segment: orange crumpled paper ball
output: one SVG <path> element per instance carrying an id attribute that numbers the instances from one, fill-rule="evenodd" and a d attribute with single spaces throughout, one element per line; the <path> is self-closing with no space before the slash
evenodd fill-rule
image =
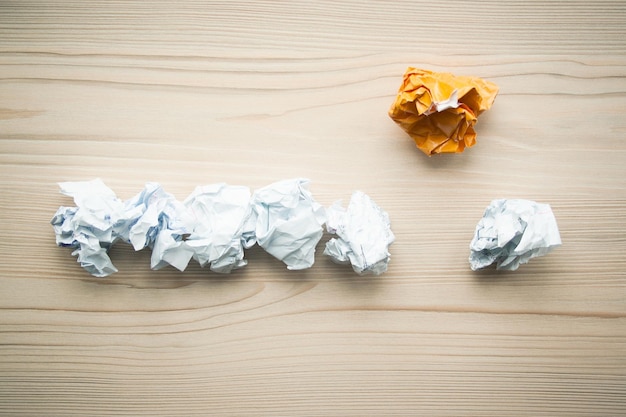
<path id="1" fill-rule="evenodd" d="M 458 76 L 448 73 L 440 73 L 409 67 L 405 73 L 403 81 L 395 100 L 389 111 L 389 116 L 409 134 L 419 149 L 429 156 L 436 153 L 461 152 L 467 147 L 473 146 L 476 141 L 474 126 L 480 114 L 491 107 L 498 92 L 498 87 L 493 83 L 477 77 Z"/>

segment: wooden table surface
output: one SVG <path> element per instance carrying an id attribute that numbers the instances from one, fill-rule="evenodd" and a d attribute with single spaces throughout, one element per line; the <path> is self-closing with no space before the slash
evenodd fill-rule
<path id="1" fill-rule="evenodd" d="M 622 0 L 608 1 L 308 1 L 5 1 L 0 1 L 0 249 L 0 415 L 63 416 L 142 415 L 148 416 L 447 415 L 626 416 L 626 5 Z M 246 252 L 250 265 L 229 275 L 219 275 L 192 263 L 186 271 L 149 269 L 149 249 L 136 253 L 127 245 L 114 246 L 110 254 L 120 273 L 95 279 L 79 267 L 69 248 L 58 248 L 49 222 L 57 207 L 74 203 L 60 194 L 56 183 L 100 177 L 123 199 L 132 197 L 148 181 L 157 181 L 182 201 L 197 185 L 225 182 L 255 189 L 281 179 L 309 177 L 314 197 L 326 206 L 361 189 L 389 213 L 395 235 L 389 272 L 378 277 L 361 277 L 321 255 L 325 238 L 319 243 L 315 265 L 307 271 L 287 271 L 281 263 L 256 247 Z M 426 157 L 386 114 L 407 66 L 479 76 L 497 83 L 501 90 L 493 108 L 479 118 L 477 145 L 460 154 Z M 514 272 L 471 272 L 467 259 L 474 227 L 492 198 L 527 198 L 552 205 L 564 245 Z"/>

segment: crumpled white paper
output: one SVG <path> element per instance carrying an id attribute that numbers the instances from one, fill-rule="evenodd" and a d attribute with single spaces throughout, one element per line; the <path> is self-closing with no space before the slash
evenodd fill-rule
<path id="1" fill-rule="evenodd" d="M 77 262 L 94 276 L 103 277 L 118 271 L 113 265 L 107 253 L 108 249 L 119 237 L 118 232 L 126 225 L 125 207 L 122 201 L 117 198 L 114 192 L 99 179 L 81 182 L 64 182 L 59 184 L 62 193 L 73 198 L 77 207 L 60 207 L 51 222 L 55 231 L 57 245 L 76 248 L 71 255 L 78 256 Z"/>
<path id="2" fill-rule="evenodd" d="M 250 214 L 250 207 L 249 203 L 251 195 L 249 188 L 241 186 L 231 186 L 224 184 L 214 184 L 216 185 L 198 186 L 194 191 L 183 203 L 193 218 L 195 225 L 185 244 L 194 251 L 193 257 L 202 266 L 209 264 L 212 271 L 223 273 L 229 273 L 234 269 L 243 267 L 248 263 L 244 259 L 244 245 L 248 239 L 244 235 L 248 236 L 253 232 L 246 229 L 246 221 Z"/>
<path id="3" fill-rule="evenodd" d="M 251 193 L 247 187 L 216 184 L 198 187 L 182 203 L 156 183 L 147 183 L 142 191 L 132 198 L 122 202 L 101 180 L 60 183 L 62 193 L 74 198 L 76 207 L 60 207 L 51 221 L 58 245 L 75 248 L 73 255 L 78 255 L 78 262 L 93 275 L 103 277 L 117 271 L 107 253 L 110 247 L 117 241 L 128 243 L 137 251 L 147 247 L 152 249 L 151 268 L 157 270 L 169 264 L 183 272 L 192 258 L 216 272 L 228 273 L 247 264 L 243 251 L 257 243 L 269 253 L 285 263 L 288 269 L 295 270 L 309 268 L 314 262 L 315 249 L 323 234 L 323 226 L 326 221 L 326 210 L 315 201 L 308 188 L 308 179 L 297 178 L 278 182 Z M 352 264 L 354 270 L 361 274 L 368 273 L 380 274 L 386 270 L 389 259 L 388 247 L 393 241 L 388 215 L 364 194 L 357 191 L 353 196 L 347 211 L 336 205 L 329 210 L 328 230 L 339 235 L 327 245 L 327 252 L 335 261 Z"/>
<path id="4" fill-rule="evenodd" d="M 157 270 L 169 264 L 182 271 L 185 269 L 194 252 L 182 238 L 193 230 L 193 220 L 182 203 L 177 200 L 174 196 L 164 191 L 158 183 L 147 183 L 143 191 L 127 202 L 128 209 L 138 208 L 142 213 L 130 228 L 129 233 L 129 241 L 136 251 L 148 247 L 152 248 L 151 268 Z"/>
<path id="5" fill-rule="evenodd" d="M 327 229 L 329 233 L 337 234 L 338 238 L 333 238 L 326 243 L 324 254 L 329 256 L 336 262 L 342 264 L 351 264 L 354 271 L 360 275 L 371 274 L 379 275 L 386 271 L 390 258 L 389 247 L 394 241 L 395 237 L 391 230 L 389 216 L 364 193 L 357 190 L 353 194 L 346 210 L 338 202 L 327 210 Z"/>
<path id="6" fill-rule="evenodd" d="M 498 270 L 516 270 L 521 264 L 525 264 L 532 258 L 545 255 L 562 244 L 556 220 L 549 205 L 521 199 L 498 199 L 492 201 L 485 211 L 482 218 L 476 226 L 475 234 L 470 244 L 470 251 L 469 261 L 472 270 L 482 269 L 496 262 Z"/>
<path id="7" fill-rule="evenodd" d="M 286 264 L 289 270 L 299 270 L 311 267 L 314 262 L 315 247 L 323 235 L 323 225 L 326 220 L 325 209 L 314 200 L 312 195 L 308 189 L 309 179 L 297 179 L 280 181 L 257 190 L 253 195 L 251 201 L 252 213 L 248 221 L 253 227 L 257 244 L 269 253 Z"/>

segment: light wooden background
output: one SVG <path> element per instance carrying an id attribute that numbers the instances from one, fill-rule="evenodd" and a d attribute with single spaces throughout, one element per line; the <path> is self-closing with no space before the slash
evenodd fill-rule
<path id="1" fill-rule="evenodd" d="M 255 416 L 340 415 L 344 416 L 443 415 L 626 416 L 626 4 L 622 1 L 267 1 L 43 1 L 0 0 L 0 414 L 10 416 L 182 415 Z M 134 253 L 129 246 L 114 247 L 111 256 L 121 272 L 105 279 L 93 278 L 80 268 L 68 249 L 56 247 L 49 220 L 59 206 L 73 203 L 59 193 L 55 182 L 100 177 L 123 198 L 130 198 L 148 181 L 157 181 L 182 200 L 196 185 L 225 182 L 257 188 L 283 178 L 309 177 L 317 200 L 326 206 L 358 189 L 364 191 L 389 212 L 397 239 L 387 275 L 362 278 L 320 256 L 311 270 L 292 273 L 260 249 L 248 250 L 249 267 L 225 277 L 192 265 L 184 274 L 171 269 L 149 271 L 149 251 Z M 478 144 L 462 154 L 425 157 L 386 114 L 408 65 L 488 78 L 502 88 L 493 108 L 478 120 Z M 564 246 L 513 273 L 471 272 L 467 261 L 469 241 L 487 203 L 500 197 L 527 198 L 551 204 L 560 227 Z"/>

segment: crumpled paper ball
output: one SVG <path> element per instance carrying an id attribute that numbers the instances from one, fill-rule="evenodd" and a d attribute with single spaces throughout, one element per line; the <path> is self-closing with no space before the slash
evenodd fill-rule
<path id="1" fill-rule="evenodd" d="M 389 217 L 388 213 L 383 210 L 368 196 L 362 192 L 356 191 L 352 196 L 347 209 L 343 208 L 340 203 L 336 203 L 327 210 L 328 219 L 326 224 L 328 232 L 337 235 L 326 243 L 324 254 L 330 256 L 334 262 L 341 264 L 350 264 L 355 272 L 360 275 L 372 274 L 379 275 L 386 272 L 390 259 L 389 246 L 395 241 L 395 236 L 391 230 Z"/>
<path id="2" fill-rule="evenodd" d="M 395 100 L 389 111 L 389 116 L 408 133 L 415 142 L 417 147 L 429 156 L 438 153 L 460 153 L 467 147 L 473 146 L 477 140 L 474 126 L 480 114 L 491 107 L 498 92 L 498 87 L 493 83 L 476 77 L 458 76 L 448 73 L 440 73 L 409 67 L 404 75 L 403 81 Z"/>
<path id="3" fill-rule="evenodd" d="M 314 262 L 315 247 L 322 237 L 323 233 L 323 225 L 326 221 L 326 215 L 324 207 L 315 201 L 312 194 L 309 190 L 309 179 L 297 178 L 273 183 L 254 192 L 250 202 L 252 211 L 250 217 L 246 222 L 252 226 L 246 228 L 254 231 L 256 243 L 266 251 L 287 265 L 288 270 L 301 270 L 311 267 Z"/>
<path id="4" fill-rule="evenodd" d="M 476 227 L 474 236 L 470 244 L 470 251 L 469 261 L 472 270 L 482 269 L 496 262 L 497 270 L 516 270 L 521 264 L 525 264 L 532 258 L 545 255 L 562 244 L 556 220 L 550 206 L 529 200 L 519 199 L 498 199 L 492 201 L 485 210 L 483 216 Z"/>

